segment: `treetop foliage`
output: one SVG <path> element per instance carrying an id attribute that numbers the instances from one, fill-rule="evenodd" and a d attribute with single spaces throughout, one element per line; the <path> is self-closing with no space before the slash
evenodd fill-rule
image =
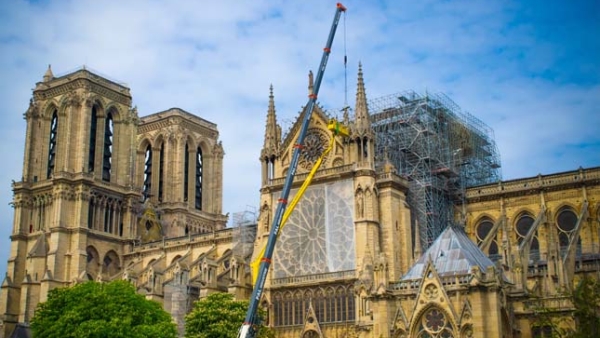
<path id="1" fill-rule="evenodd" d="M 131 338 L 154 337 L 159 338 L 173 338 L 178 337 L 176 327 L 168 313 L 164 311 L 159 303 L 145 299 L 143 295 L 137 294 L 133 285 L 126 281 L 119 280 L 108 283 L 88 282 L 65 288 L 57 288 L 50 291 L 46 302 L 39 303 L 30 326 L 34 337 L 55 338 L 94 338 L 98 337 Z"/>
<path id="2" fill-rule="evenodd" d="M 249 301 L 238 301 L 234 299 L 232 294 L 224 293 L 213 293 L 207 297 L 196 302 L 193 310 L 186 316 L 185 329 L 185 338 L 236 338 L 239 330 L 244 320 L 249 305 Z M 260 326 L 258 334 L 258 338 L 267 338 L 274 337 L 274 333 L 268 327 Z M 264 313 L 260 311 L 259 315 L 263 319 Z"/>

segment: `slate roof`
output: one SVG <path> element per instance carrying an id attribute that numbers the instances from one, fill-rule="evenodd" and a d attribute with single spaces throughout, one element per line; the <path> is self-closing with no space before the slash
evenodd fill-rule
<path id="1" fill-rule="evenodd" d="M 485 273 L 488 267 L 495 265 L 477 246 L 474 242 L 470 240 L 464 231 L 460 228 L 453 226 L 448 226 L 429 248 L 417 261 L 402 278 L 402 280 L 408 280 L 421 279 L 424 270 L 430 258 L 438 274 L 442 276 L 466 274 L 470 272 L 473 267 L 477 266 L 483 274 Z"/>

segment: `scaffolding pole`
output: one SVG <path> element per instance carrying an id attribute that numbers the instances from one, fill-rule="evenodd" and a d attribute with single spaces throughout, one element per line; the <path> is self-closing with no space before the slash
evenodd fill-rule
<path id="1" fill-rule="evenodd" d="M 409 184 L 408 199 L 412 214 L 413 230 L 419 231 L 420 243 L 423 250 L 427 249 L 443 230 L 454 221 L 455 205 L 463 202 L 465 188 L 495 182 L 501 180 L 500 159 L 492 129 L 474 116 L 461 110 L 451 99 L 442 93 L 420 95 L 412 91 L 395 94 L 369 100 L 372 127 L 376 135 L 375 146 L 376 167 L 382 166 L 386 160 L 394 164 L 400 175 L 408 179 Z"/>

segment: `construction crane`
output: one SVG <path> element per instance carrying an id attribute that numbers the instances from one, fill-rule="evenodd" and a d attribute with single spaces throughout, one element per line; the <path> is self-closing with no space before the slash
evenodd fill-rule
<path id="1" fill-rule="evenodd" d="M 249 307 L 244 321 L 238 333 L 238 338 L 255 338 L 257 331 L 256 324 L 258 324 L 258 319 L 257 312 L 259 304 L 263 291 L 279 231 L 287 205 L 287 201 L 292 185 L 300 154 L 318 94 L 333 42 L 341 14 L 347 10 L 341 3 L 337 3 L 335 14 L 328 38 L 323 53 L 314 83 L 313 91 L 309 94 L 309 98 L 301 127 L 300 133 L 295 144 L 292 158 L 282 191 L 276 210 L 264 254 L 261 259 L 258 273 L 251 298 Z"/>

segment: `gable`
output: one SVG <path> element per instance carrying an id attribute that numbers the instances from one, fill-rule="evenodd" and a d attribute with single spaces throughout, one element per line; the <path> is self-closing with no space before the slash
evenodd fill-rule
<path id="1" fill-rule="evenodd" d="M 303 149 L 298 160 L 297 173 L 305 173 L 311 170 L 314 164 L 320 156 L 329 146 L 333 136 L 331 131 L 327 128 L 330 119 L 325 113 L 321 107 L 315 105 L 307 130 L 303 144 Z M 300 135 L 303 120 L 307 112 L 305 107 L 293 125 L 285 136 L 282 142 L 278 172 L 278 176 L 282 177 L 286 175 L 292 159 L 297 140 Z M 344 165 L 344 155 L 345 146 L 340 138 L 335 138 L 332 150 L 324 158 L 320 168 L 328 168 Z"/>

